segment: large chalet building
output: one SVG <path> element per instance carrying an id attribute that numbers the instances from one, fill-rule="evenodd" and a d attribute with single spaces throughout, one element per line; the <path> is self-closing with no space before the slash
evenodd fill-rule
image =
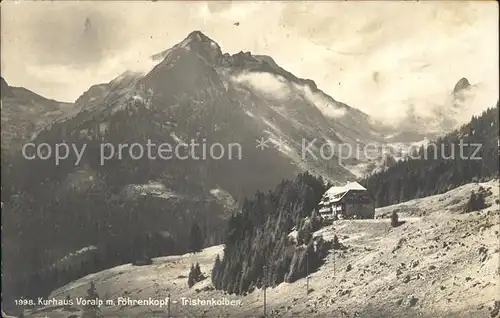
<path id="1" fill-rule="evenodd" d="M 373 219 L 375 215 L 375 206 L 373 197 L 363 186 L 356 182 L 350 182 L 343 186 L 336 186 L 332 187 L 326 191 L 320 203 L 318 213 L 326 220 L 349 219 Z"/>

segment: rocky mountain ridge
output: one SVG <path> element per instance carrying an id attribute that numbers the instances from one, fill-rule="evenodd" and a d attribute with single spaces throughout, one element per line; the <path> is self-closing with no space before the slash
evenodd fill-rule
<path id="1" fill-rule="evenodd" d="M 353 174 L 335 160 L 339 155 L 332 156 L 329 160 L 305 158 L 302 148 L 312 140 L 318 140 L 313 150 L 317 152 L 323 143 L 341 144 L 346 143 L 353 145 L 382 140 L 368 115 L 335 100 L 318 89 L 313 81 L 298 78 L 281 68 L 269 57 L 240 52 L 233 55 L 223 54 L 218 44 L 198 31 L 194 31 L 178 44 L 154 57 L 159 63 L 146 74 L 127 72 L 107 84 L 95 85 L 78 98 L 72 111 L 62 115 L 38 133 L 38 140 L 55 140 L 63 138 L 74 138 L 83 130 L 106 140 L 102 127 L 125 120 L 134 126 L 134 130 L 125 132 L 119 139 L 131 141 L 141 134 L 151 135 L 166 142 L 175 142 L 171 136 L 175 135 L 180 140 L 209 139 L 224 143 L 237 142 L 243 146 L 247 157 L 253 162 L 265 162 L 265 166 L 279 174 L 270 182 L 265 181 L 246 194 L 273 185 L 284 177 L 292 177 L 298 172 L 308 169 L 328 178 L 333 175 L 339 180 L 354 178 Z M 117 114 L 128 107 L 133 107 L 135 112 L 142 112 L 144 119 L 142 124 L 132 122 L 136 119 L 117 119 Z M 245 159 L 237 163 L 229 163 L 237 173 L 243 173 L 242 180 L 249 177 L 245 173 L 248 169 Z M 255 150 L 255 141 L 260 138 L 268 139 L 270 146 L 266 154 Z M 222 189 L 235 187 L 221 184 Z M 360 158 L 348 158 L 350 163 Z"/>
<path id="2" fill-rule="evenodd" d="M 2 123 L 2 152 L 14 152 L 19 149 L 23 143 L 31 139 L 36 132 L 56 118 L 70 109 L 74 105 L 71 103 L 65 103 L 46 98 L 22 87 L 13 87 L 9 85 L 3 77 L 0 77 L 1 83 L 1 101 L 2 107 L 1 111 Z"/>

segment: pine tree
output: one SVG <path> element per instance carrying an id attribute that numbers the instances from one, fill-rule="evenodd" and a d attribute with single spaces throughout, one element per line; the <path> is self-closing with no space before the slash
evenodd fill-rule
<path id="1" fill-rule="evenodd" d="M 334 235 L 333 240 L 333 249 L 337 250 L 341 248 L 341 245 L 337 236 L 338 235 Z"/>
<path id="2" fill-rule="evenodd" d="M 217 254 L 214 265 L 212 271 L 211 275 L 212 283 L 217 290 L 218 283 L 217 285 L 217 277 L 219 273 L 221 270 L 221 261 L 219 255 Z"/>
<path id="3" fill-rule="evenodd" d="M 101 317 L 99 307 L 95 304 L 87 304 L 84 308 L 82 316 L 82 318 L 96 318 Z M 89 300 L 94 300 L 99 298 L 99 296 L 96 290 L 95 284 L 93 280 L 92 282 L 91 280 L 89 289 L 87 291 L 87 295 L 86 299 Z"/>
<path id="4" fill-rule="evenodd" d="M 200 281 L 201 281 L 206 278 L 204 277 L 202 272 L 201 271 L 199 263 L 195 263 L 197 264 L 192 264 L 191 267 L 190 271 L 188 275 L 188 284 L 189 288 L 190 288 L 195 284 Z"/>
<path id="5" fill-rule="evenodd" d="M 399 219 L 398 215 L 396 211 L 393 211 L 391 215 L 391 226 L 393 227 L 397 227 L 400 223 L 399 224 Z"/>
<path id="6" fill-rule="evenodd" d="M 203 239 L 200 227 L 199 226 L 195 220 L 192 225 L 190 235 L 189 248 L 190 252 L 194 252 L 194 253 L 198 252 L 202 249 L 203 245 Z"/>
<path id="7" fill-rule="evenodd" d="M 199 263 L 197 262 L 195 266 L 195 281 L 197 281 L 197 282 L 202 280 L 203 275 L 201 271 Z"/>
<path id="8" fill-rule="evenodd" d="M 195 269 L 194 264 L 192 264 L 191 267 L 190 271 L 188 275 L 188 287 L 191 288 L 195 283 L 194 275 Z"/>
<path id="9" fill-rule="evenodd" d="M 71 298 L 69 294 L 67 295 L 66 295 L 64 307 L 66 311 L 67 310 L 71 308 Z"/>

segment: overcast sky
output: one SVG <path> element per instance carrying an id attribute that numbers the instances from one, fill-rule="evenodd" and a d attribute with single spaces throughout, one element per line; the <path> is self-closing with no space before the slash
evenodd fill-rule
<path id="1" fill-rule="evenodd" d="M 477 84 L 481 92 L 478 102 L 486 106 L 494 104 L 498 98 L 498 2 L 398 2 L 394 1 L 366 2 L 237 2 L 121 2 L 116 1 L 27 2 L 1 2 L 1 27 L 2 37 L 1 73 L 10 85 L 26 87 L 44 96 L 63 101 L 73 101 L 93 84 L 109 81 L 127 69 L 140 69 L 146 64 L 148 56 L 168 48 L 185 38 L 192 30 L 200 30 L 219 44 L 224 52 L 234 53 L 244 51 L 272 56 L 278 64 L 300 77 L 313 79 L 321 89 L 336 99 L 374 115 L 389 114 L 404 105 L 414 104 L 417 108 L 441 103 L 461 77 L 467 77 L 472 84 Z"/>

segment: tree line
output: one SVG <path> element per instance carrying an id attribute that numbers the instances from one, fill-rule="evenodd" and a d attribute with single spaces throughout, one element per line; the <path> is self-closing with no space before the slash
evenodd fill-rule
<path id="1" fill-rule="evenodd" d="M 396 161 L 386 169 L 363 178 L 360 183 L 372 192 L 377 207 L 385 206 L 414 199 L 442 193 L 467 183 L 485 180 L 499 177 L 499 149 L 498 145 L 499 133 L 499 106 L 497 102 L 496 107 L 489 108 L 479 116 L 473 116 L 470 122 L 464 125 L 459 129 L 433 141 L 430 146 L 422 146 L 413 157 L 417 159 L 406 158 L 400 161 Z M 468 146 L 462 146 L 464 156 L 460 155 L 461 143 Z M 453 154 L 453 158 L 447 159 Z"/>

